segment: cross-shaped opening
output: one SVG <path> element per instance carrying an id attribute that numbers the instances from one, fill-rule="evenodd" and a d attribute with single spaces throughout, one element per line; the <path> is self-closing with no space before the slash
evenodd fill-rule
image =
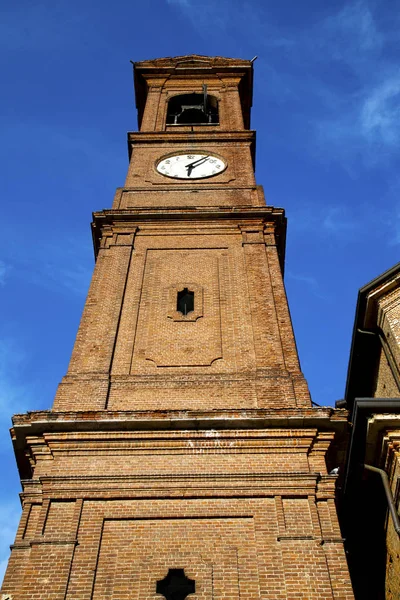
<path id="1" fill-rule="evenodd" d="M 190 594 L 195 594 L 195 581 L 188 578 L 185 574 L 183 569 L 169 569 L 168 573 L 164 579 L 157 581 L 156 590 L 156 594 L 161 594 L 168 600 L 184 600 Z"/>

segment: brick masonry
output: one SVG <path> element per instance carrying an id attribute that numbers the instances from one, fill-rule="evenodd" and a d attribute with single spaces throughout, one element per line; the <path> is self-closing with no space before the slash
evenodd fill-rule
<path id="1" fill-rule="evenodd" d="M 327 474 L 326 456 L 333 439 L 344 439 L 347 424 L 345 411 L 312 408 L 307 384 L 301 372 L 282 278 L 286 221 L 283 210 L 266 207 L 262 189 L 255 185 L 253 163 L 255 133 L 248 129 L 253 65 L 248 61 L 202 57 L 181 57 L 139 63 L 135 66 L 140 132 L 128 135 L 131 159 L 125 187 L 117 191 L 112 209 L 95 213 L 93 227 L 97 262 L 67 374 L 59 386 L 52 410 L 15 416 L 12 433 L 24 490 L 22 497 L 23 512 L 2 590 L 16 600 L 150 599 L 157 598 L 156 585 L 172 569 L 182 569 L 196 584 L 195 599 L 353 599 L 334 501 L 336 477 Z M 219 102 L 219 125 L 171 127 L 165 125 L 168 100 L 174 95 L 202 90 L 203 82 Z M 225 171 L 214 178 L 194 181 L 167 179 L 155 171 L 155 163 L 165 154 L 194 151 L 219 154 L 229 163 Z M 195 292 L 195 312 L 189 318 L 177 316 L 173 299 L 184 286 Z"/>

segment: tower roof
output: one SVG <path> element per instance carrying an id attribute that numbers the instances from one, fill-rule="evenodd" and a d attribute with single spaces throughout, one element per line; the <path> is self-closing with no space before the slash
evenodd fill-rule
<path id="1" fill-rule="evenodd" d="M 210 56 L 191 54 L 192 55 L 187 55 L 172 57 L 167 57 L 152 59 L 136 62 L 134 64 L 136 69 L 146 69 L 151 68 L 162 69 L 191 68 L 189 67 L 200 68 L 216 68 L 233 67 L 248 68 L 252 69 L 252 64 L 251 60 L 224 57 L 218 56 L 214 57 Z"/>

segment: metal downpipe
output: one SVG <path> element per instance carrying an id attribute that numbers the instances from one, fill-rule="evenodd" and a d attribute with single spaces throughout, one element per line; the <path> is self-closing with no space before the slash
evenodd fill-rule
<path id="1" fill-rule="evenodd" d="M 384 470 L 367 464 L 363 464 L 364 468 L 369 471 L 377 473 L 381 476 L 382 481 L 389 509 L 393 522 L 396 533 L 400 536 L 400 521 L 395 505 L 392 493 L 391 491 L 387 474 Z"/>

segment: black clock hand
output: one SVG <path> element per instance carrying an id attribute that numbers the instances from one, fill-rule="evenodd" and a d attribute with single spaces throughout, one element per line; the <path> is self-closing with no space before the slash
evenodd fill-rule
<path id="1" fill-rule="evenodd" d="M 201 164 L 210 158 L 210 156 L 206 156 L 208 157 L 203 157 L 193 162 L 186 165 L 186 168 L 192 167 L 192 169 Z"/>
<path id="2" fill-rule="evenodd" d="M 207 161 L 210 157 L 211 156 L 206 156 L 208 157 L 204 157 L 186 165 L 185 166 L 186 170 L 187 168 L 187 175 L 189 178 L 193 169 Z"/>

